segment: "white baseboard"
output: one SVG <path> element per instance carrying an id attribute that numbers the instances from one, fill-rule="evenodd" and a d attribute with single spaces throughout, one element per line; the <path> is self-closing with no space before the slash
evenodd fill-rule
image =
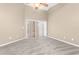
<path id="1" fill-rule="evenodd" d="M 12 43 L 14 43 L 24 39 L 26 39 L 26 37 L 24 37 L 13 41 L 7 42 L 9 43 L 1 44 L 0 47 L 2 47 L 8 45 Z"/>
<path id="2" fill-rule="evenodd" d="M 53 37 L 49 36 L 47 37 L 52 38 L 54 39 L 65 43 L 71 45 L 78 47 L 79 47 L 79 45 L 73 43 L 63 40 Z"/>
<path id="3" fill-rule="evenodd" d="M 71 45 L 78 47 L 79 47 L 79 45 L 73 43 L 63 40 L 53 37 L 49 36 L 47 37 L 52 38 L 54 39 L 65 43 Z M 23 38 L 12 41 L 4 44 L 1 44 L 0 47 L 2 47 L 10 44 L 13 43 L 17 42 L 21 40 L 26 39 L 26 37 L 23 37 Z"/>

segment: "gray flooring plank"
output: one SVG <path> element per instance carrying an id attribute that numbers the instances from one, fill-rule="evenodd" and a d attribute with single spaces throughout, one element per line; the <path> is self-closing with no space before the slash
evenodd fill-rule
<path id="1" fill-rule="evenodd" d="M 58 41 L 57 40 L 46 37 L 41 37 L 43 38 L 30 39 L 32 38 L 28 39 L 24 39 L 20 41 L 14 43 L 1 47 L 0 48 L 0 55 L 74 55 L 79 54 L 79 47 L 76 47 L 62 42 Z"/>

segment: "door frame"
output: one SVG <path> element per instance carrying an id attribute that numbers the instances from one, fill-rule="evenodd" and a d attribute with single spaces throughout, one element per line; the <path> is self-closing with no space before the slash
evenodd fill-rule
<path id="1" fill-rule="evenodd" d="M 43 20 L 39 20 L 31 19 L 27 19 L 25 20 L 25 24 L 26 32 L 25 30 L 26 33 L 25 34 L 28 39 L 27 29 L 26 26 L 27 28 L 26 23 L 28 24 L 30 20 L 31 21 L 39 22 L 43 21 L 41 22 L 46 22 L 46 36 L 48 36 L 48 28 L 47 21 Z"/>

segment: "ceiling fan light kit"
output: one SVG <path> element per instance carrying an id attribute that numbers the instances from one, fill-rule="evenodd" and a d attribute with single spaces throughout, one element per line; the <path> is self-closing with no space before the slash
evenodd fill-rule
<path id="1" fill-rule="evenodd" d="M 37 10 L 38 9 L 45 8 L 43 7 L 48 7 L 48 4 L 44 3 L 34 3 L 33 6 L 33 8 Z"/>

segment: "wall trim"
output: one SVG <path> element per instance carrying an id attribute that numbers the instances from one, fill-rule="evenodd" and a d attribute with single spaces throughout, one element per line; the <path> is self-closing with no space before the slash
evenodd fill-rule
<path id="1" fill-rule="evenodd" d="M 79 47 L 79 45 L 75 44 L 72 43 L 64 40 L 60 40 L 60 39 L 54 37 L 48 36 L 49 38 L 53 38 L 54 39 L 62 42 L 67 44 L 72 45 L 78 47 Z M 19 39 L 6 43 L 0 45 L 0 47 L 1 47 L 14 43 L 24 39 L 26 39 L 26 37 L 22 37 L 24 38 Z"/>
<path id="2" fill-rule="evenodd" d="M 24 39 L 26 39 L 26 37 L 22 37 L 24 38 L 17 39 L 13 41 L 8 42 L 0 45 L 0 47 L 1 47 L 14 43 Z"/>
<path id="3" fill-rule="evenodd" d="M 49 36 L 47 37 L 52 38 L 54 39 L 62 42 L 67 44 L 72 45 L 76 47 L 79 47 L 79 45 L 73 43 L 63 40 L 53 37 Z"/>

